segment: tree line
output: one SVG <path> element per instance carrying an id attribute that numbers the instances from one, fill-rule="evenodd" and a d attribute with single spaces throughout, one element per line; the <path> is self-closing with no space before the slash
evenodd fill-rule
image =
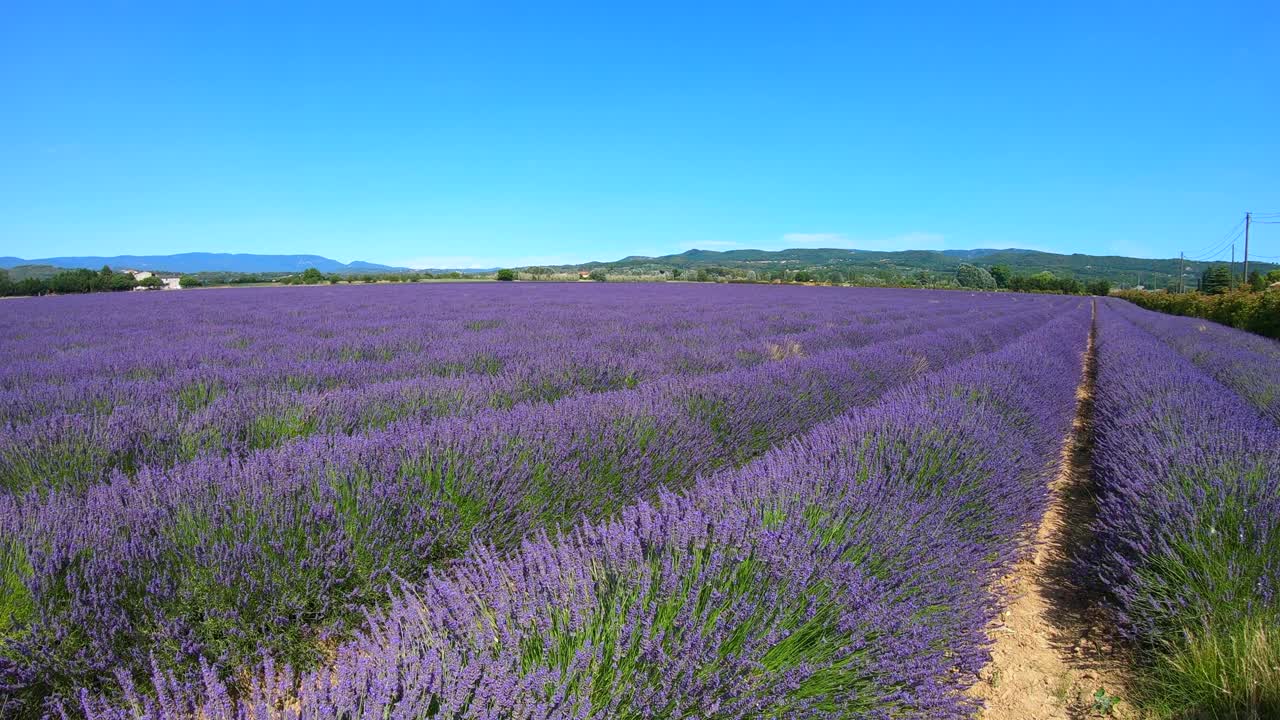
<path id="1" fill-rule="evenodd" d="M 1083 282 L 1076 278 L 1068 276 L 1058 276 L 1048 271 L 1044 271 L 1032 274 L 1017 274 L 1005 265 L 996 265 L 989 268 L 984 268 L 969 264 L 962 264 L 957 268 L 956 277 L 957 283 L 962 287 L 987 290 L 1006 290 L 1017 292 L 1087 295 L 1108 295 L 1111 290 L 1110 281 L 1098 280 Z"/>
<path id="2" fill-rule="evenodd" d="M 275 278 L 274 282 L 287 285 L 304 285 L 348 283 L 409 282 L 437 279 L 466 279 L 468 275 L 456 271 L 445 273 L 417 272 L 408 272 L 349 274 L 324 273 L 313 267 L 305 269 L 302 273 Z"/>
<path id="3" fill-rule="evenodd" d="M 1197 280 L 1196 291 L 1211 295 L 1219 295 L 1236 289 L 1237 284 L 1243 289 L 1256 292 L 1265 290 L 1269 286 L 1280 281 L 1280 270 L 1273 270 L 1264 275 L 1257 271 L 1250 272 L 1248 277 L 1241 282 L 1226 265 L 1216 264 L 1204 270 Z"/>
<path id="4" fill-rule="evenodd" d="M 14 280 L 6 270 L 0 268 L 0 296 L 30 296 L 128 291 L 138 288 L 159 290 L 165 286 L 162 278 L 153 275 L 137 281 L 131 273 L 114 271 L 107 265 L 100 270 L 78 269 L 65 270 L 46 277 L 30 276 Z M 274 283 L 290 285 L 303 285 L 347 283 L 408 282 L 435 279 L 464 279 L 469 276 L 459 272 L 439 273 L 421 272 L 362 274 L 326 274 L 313 267 L 300 273 L 284 275 L 269 274 L 206 272 L 179 275 L 179 285 L 184 288 L 212 286 Z"/>
<path id="5" fill-rule="evenodd" d="M 998 265 L 987 268 L 962 263 L 954 272 L 918 270 L 908 275 L 889 268 L 866 272 L 829 268 L 753 270 L 734 267 L 710 266 L 694 268 L 635 269 L 623 267 L 593 267 L 588 279 L 602 281 L 607 278 L 658 282 L 670 280 L 729 283 L 791 283 L 880 287 L 964 288 L 980 290 L 1003 290 L 1016 292 L 1107 295 L 1111 289 L 1110 281 L 1103 280 L 1084 282 L 1069 276 L 1058 276 L 1048 271 L 1027 275 L 1015 273 L 1006 266 Z M 517 270 L 501 270 L 494 277 L 499 280 L 529 279 L 534 280 L 568 280 L 577 276 L 577 272 L 543 267 L 528 267 Z"/>
<path id="6" fill-rule="evenodd" d="M 163 281 L 158 277 L 152 276 L 139 281 L 130 273 L 113 271 L 110 267 L 104 265 L 100 271 L 85 269 L 76 269 L 59 272 L 49 277 L 27 277 L 14 281 L 6 270 L 0 270 L 0 296 L 31 296 L 51 294 L 66 294 L 128 291 L 140 287 L 151 289 L 163 287 Z"/>

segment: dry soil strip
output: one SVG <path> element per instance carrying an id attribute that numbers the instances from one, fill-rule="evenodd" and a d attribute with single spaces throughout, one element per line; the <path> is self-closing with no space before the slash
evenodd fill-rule
<path id="1" fill-rule="evenodd" d="M 1092 397 L 1095 371 L 1094 334 L 1091 330 L 1085 357 L 1083 379 L 1077 391 L 1077 412 L 1071 435 L 1064 442 L 1059 472 L 1050 485 L 1051 503 L 1035 535 L 1035 545 L 1002 582 L 1002 590 L 1011 601 L 988 632 L 992 640 L 992 659 L 969 694 L 985 703 L 979 717 L 989 720 L 1069 719 L 1092 717 L 1140 718 L 1123 699 L 1126 695 L 1125 656 L 1091 594 L 1072 579 L 1070 556 L 1089 542 L 1089 524 L 1093 511 L 1090 475 Z M 1109 698 L 1120 699 L 1108 711 Z M 1095 700 L 1095 693 L 1101 689 L 1105 696 Z"/>

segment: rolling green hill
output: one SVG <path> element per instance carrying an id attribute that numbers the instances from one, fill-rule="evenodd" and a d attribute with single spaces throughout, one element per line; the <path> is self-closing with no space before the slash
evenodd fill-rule
<path id="1" fill-rule="evenodd" d="M 605 268 L 609 273 L 625 275 L 671 274 L 673 270 L 694 271 L 701 269 L 728 270 L 732 276 L 748 275 L 761 280 L 775 273 L 805 271 L 822 277 L 836 271 L 849 280 L 868 279 L 888 280 L 931 273 L 940 276 L 953 275 L 960 264 L 969 263 L 986 268 L 1001 265 L 1022 276 L 1047 271 L 1061 277 L 1073 277 L 1083 281 L 1106 280 L 1118 287 L 1144 286 L 1162 288 L 1177 280 L 1179 259 L 1147 259 L 1118 256 L 1068 255 L 1021 249 L 991 249 L 887 252 L 826 248 L 798 248 L 777 251 L 749 250 L 714 251 L 694 249 L 679 254 L 656 257 L 630 256 L 614 262 L 595 262 L 550 268 L 562 272 Z M 1186 286 L 1195 287 L 1196 277 L 1213 263 L 1186 262 L 1185 268 Z M 1251 263 L 1250 270 L 1265 272 L 1280 266 L 1266 263 Z"/>

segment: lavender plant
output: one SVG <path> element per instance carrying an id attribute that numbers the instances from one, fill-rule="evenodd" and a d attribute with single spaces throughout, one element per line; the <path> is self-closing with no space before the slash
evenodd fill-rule
<path id="1" fill-rule="evenodd" d="M 1235 377 L 1228 362 L 1206 363 L 1197 349 L 1181 354 L 1127 319 L 1133 311 L 1118 301 L 1107 301 L 1099 314 L 1095 468 L 1099 494 L 1095 552 L 1085 557 L 1082 571 L 1099 580 L 1110 596 L 1122 625 L 1142 650 L 1145 701 L 1154 709 L 1176 716 L 1199 712 L 1219 717 L 1261 717 L 1280 714 L 1280 606 L 1280 429 L 1254 405 L 1197 366 Z M 1185 335 L 1176 341 L 1181 350 L 1189 341 Z"/>
<path id="2" fill-rule="evenodd" d="M 1254 405 L 1280 427 L 1280 354 L 1280 342 L 1268 338 L 1201 319 L 1173 316 L 1143 309 L 1125 303 L 1112 305 L 1114 311 L 1157 337 L 1211 376 Z"/>
<path id="3" fill-rule="evenodd" d="M 457 295 L 406 288 L 372 288 L 322 294 L 320 302 L 299 311 L 291 294 L 259 289 L 231 298 L 66 298 L 24 305 L 32 311 L 0 317 L 0 354 L 12 359 L 0 372 L 0 491 L 68 486 L 80 488 L 107 479 L 115 469 L 131 475 L 142 465 L 172 464 L 209 454 L 243 455 L 314 434 L 356 434 L 404 419 L 426 420 L 635 386 L 649 381 L 719 372 L 911 335 L 940 325 L 947 317 L 963 322 L 1003 303 L 963 303 L 925 316 L 893 307 L 891 293 L 848 304 L 848 295 L 834 295 L 829 303 L 802 302 L 790 292 L 776 295 L 771 306 L 735 287 L 722 306 L 711 306 L 679 289 L 659 298 L 640 287 L 575 302 L 540 286 L 518 296 L 466 290 Z M 644 301 L 651 304 L 649 319 L 637 320 L 631 309 Z"/>
<path id="4" fill-rule="evenodd" d="M 197 676 L 202 665 L 223 681 L 267 655 L 302 669 L 320 662 L 389 597 L 389 586 L 430 576 L 477 544 L 503 555 L 538 533 L 614 517 L 632 504 L 689 488 L 695 477 L 732 469 L 832 418 L 925 374 L 998 349 L 1065 312 L 1075 300 L 888 291 L 799 295 L 770 288 L 678 289 L 673 300 L 646 287 L 626 286 L 511 295 L 491 288 L 455 296 L 404 287 L 370 294 L 325 289 L 316 309 L 292 307 L 293 295 L 232 295 L 223 308 L 214 299 L 180 300 L 159 315 L 216 343 L 116 357 L 88 345 L 82 298 L 61 298 L 29 318 L 5 318 L 22 336 L 43 325 L 57 339 L 4 372 L 8 424 L 0 449 L 10 486 L 0 503 L 0 572 L 11 620 L 0 627 L 0 686 L 10 711 L 31 713 L 80 686 L 94 694 L 140 682 L 144 693 Z M 141 300 L 104 297 L 103 312 L 130 328 L 105 345 L 121 349 L 153 320 L 123 318 Z M 149 414 L 120 399 L 144 385 L 177 401 Z M 436 339 L 467 334 L 493 336 L 409 358 Z M 622 327 L 642 302 L 653 306 L 638 330 Z M 416 317 L 432 301 L 444 306 L 425 328 Z M 725 303 L 742 300 L 722 341 Z M 576 338 L 609 347 L 577 356 Z M 39 402 L 22 401 L 27 385 L 42 388 Z M 544 355 L 576 358 L 567 365 L 534 357 Z M 577 331 L 589 318 L 601 324 L 587 333 Z M 542 386 L 532 397 L 511 389 Z"/>
<path id="5" fill-rule="evenodd" d="M 79 708 L 90 718 L 518 717 L 522 718 L 653 717 L 967 717 L 975 707 L 960 693 L 986 659 L 984 629 L 1000 599 L 991 594 L 992 581 L 1008 568 L 1047 502 L 1046 482 L 1073 414 L 1088 315 L 1079 308 L 1002 349 L 935 372 L 786 443 L 743 468 L 706 474 L 684 492 L 661 491 L 653 502 L 637 501 L 612 520 L 583 523 L 563 534 L 534 533 L 509 554 L 477 544 L 457 566 L 431 568 L 421 582 L 407 585 L 390 608 L 371 617 L 367 631 L 338 649 L 330 666 L 302 676 L 268 661 L 247 693 L 237 698 L 211 667 L 192 683 L 156 667 L 148 694 L 124 670 L 118 673 L 122 704 L 83 693 Z"/>

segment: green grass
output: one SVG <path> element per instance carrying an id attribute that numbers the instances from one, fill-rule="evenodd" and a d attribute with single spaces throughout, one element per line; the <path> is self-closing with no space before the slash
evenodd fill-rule
<path id="1" fill-rule="evenodd" d="M 1224 492 L 1199 500 L 1203 510 L 1195 519 L 1196 527 L 1179 529 L 1166 552 L 1150 557 L 1137 573 L 1142 591 L 1131 609 L 1139 617 L 1156 618 L 1155 633 L 1145 644 L 1138 680 L 1138 703 L 1159 717 L 1214 720 L 1280 718 L 1280 609 L 1258 596 L 1280 554 L 1280 535 L 1259 526 L 1254 502 L 1266 491 L 1269 468 L 1256 465 L 1223 467 L 1210 476 L 1185 474 L 1174 478 L 1169 491 L 1196 497 L 1197 488 L 1225 488 Z"/>
<path id="2" fill-rule="evenodd" d="M 195 412 L 209 405 L 225 392 L 225 388 L 220 381 L 198 381 L 188 385 L 179 390 L 177 397 L 179 406 L 188 412 Z"/>
<path id="3" fill-rule="evenodd" d="M 245 430 L 247 446 L 254 449 L 264 449 L 278 446 L 289 440 L 314 434 L 317 429 L 318 418 L 308 415 L 303 409 L 297 407 L 258 416 L 251 421 Z"/>
<path id="4" fill-rule="evenodd" d="M 34 601 L 25 583 L 26 579 L 31 577 L 33 570 L 24 549 L 18 542 L 10 540 L 0 540 L 0 647 L 9 639 L 14 636 L 35 611 Z"/>
<path id="5" fill-rule="evenodd" d="M 112 467 L 128 467 L 132 458 L 122 454 L 114 455 L 87 438 L 67 438 L 35 448 L 13 448 L 6 452 L 0 465 L 0 487 L 13 493 L 20 493 L 32 489 L 44 492 L 66 487 L 80 489 L 98 480 Z"/>
<path id="6" fill-rule="evenodd" d="M 1280 617 L 1273 613 L 1242 618 L 1233 622 L 1202 626 L 1172 639 L 1158 649 L 1148 670 L 1141 678 L 1139 686 L 1139 703 L 1158 717 L 1203 720 L 1261 720 L 1280 717 Z"/>

